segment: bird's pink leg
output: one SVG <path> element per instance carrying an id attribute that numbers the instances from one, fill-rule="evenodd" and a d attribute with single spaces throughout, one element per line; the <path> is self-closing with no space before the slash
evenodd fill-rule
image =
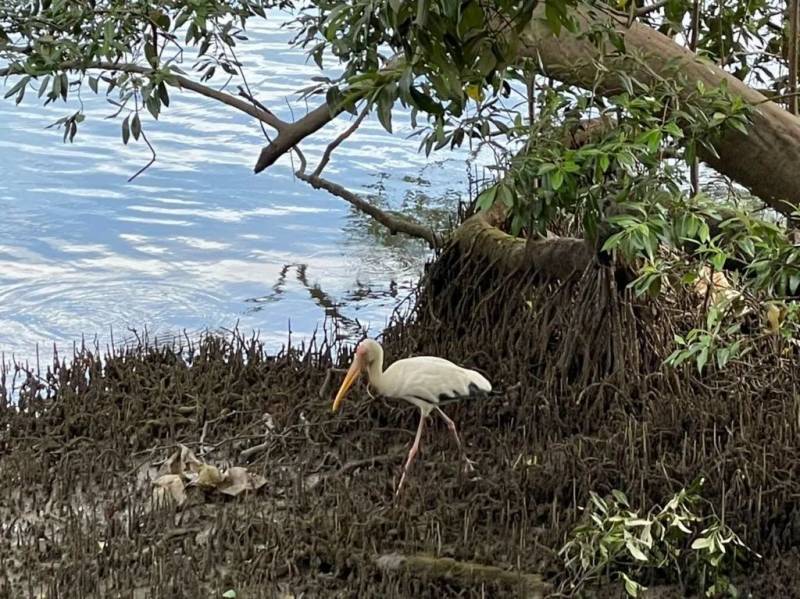
<path id="1" fill-rule="evenodd" d="M 395 496 L 397 497 L 399 494 L 405 481 L 408 470 L 418 452 L 426 418 L 426 415 L 422 412 L 420 412 L 420 419 L 416 435 L 415 440 L 409 452 L 400 481 L 396 490 Z"/>
<path id="2" fill-rule="evenodd" d="M 469 471 L 474 471 L 474 462 L 468 458 L 464 450 L 457 432 L 455 424 L 439 407 L 435 408 L 445 421 L 449 429 L 453 435 L 460 453 L 465 462 L 466 470 Z"/>

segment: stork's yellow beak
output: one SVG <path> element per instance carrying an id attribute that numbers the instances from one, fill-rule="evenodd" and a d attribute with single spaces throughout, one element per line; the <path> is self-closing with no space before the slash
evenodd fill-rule
<path id="1" fill-rule="evenodd" d="M 332 406 L 332 411 L 336 411 L 346 395 L 351 386 L 355 383 L 361 373 L 361 361 L 360 357 L 356 356 L 349 369 L 340 388 L 339 389 Z"/>

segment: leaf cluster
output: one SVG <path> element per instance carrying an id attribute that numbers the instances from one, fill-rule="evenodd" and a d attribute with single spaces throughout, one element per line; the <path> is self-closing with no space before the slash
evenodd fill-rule
<path id="1" fill-rule="evenodd" d="M 737 535 L 712 512 L 707 515 L 702 514 L 703 500 L 699 493 L 704 481 L 700 479 L 670 498 L 663 507 L 656 506 L 643 514 L 633 508 L 625 494 L 618 490 L 613 490 L 610 497 L 604 498 L 592 492 L 582 522 L 574 528 L 559 553 L 571 577 L 573 590 L 578 590 L 585 585 L 603 578 L 621 580 L 629 597 L 636 597 L 646 589 L 641 580 L 658 576 L 681 585 L 686 592 L 693 588 L 709 596 L 735 595 L 736 590 L 729 578 L 742 558 L 753 555 L 760 557 L 749 549 Z"/>

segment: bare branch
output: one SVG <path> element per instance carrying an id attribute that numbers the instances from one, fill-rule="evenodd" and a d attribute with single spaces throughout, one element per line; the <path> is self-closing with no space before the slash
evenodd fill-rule
<path id="1" fill-rule="evenodd" d="M 156 162 L 157 156 L 156 151 L 147 137 L 146 133 L 143 129 L 140 133 L 142 138 L 145 142 L 151 153 L 151 157 L 148 163 L 128 179 L 129 184 L 131 182 L 144 172 L 151 166 Z M 136 101 L 136 114 L 138 118 L 139 107 L 138 106 L 138 101 Z"/>
<path id="2" fill-rule="evenodd" d="M 340 113 L 332 114 L 327 104 L 323 104 L 296 121 L 278 130 L 278 135 L 271 143 L 262 149 L 254 169 L 255 173 L 259 173 L 269 167 L 279 158 L 294 147 L 305 138 L 323 127 Z"/>
<path id="3" fill-rule="evenodd" d="M 274 116 L 274 113 L 247 91 L 240 86 L 238 87 L 239 95 L 243 97 L 249 101 L 253 104 L 258 108 L 265 112 Z M 288 123 L 281 122 L 281 126 L 272 126 L 279 131 L 282 127 L 288 126 Z"/>
<path id="4" fill-rule="evenodd" d="M 279 134 L 271 143 L 263 148 L 254 168 L 255 173 L 259 173 L 273 164 L 284 154 L 290 150 L 308 136 L 316 132 L 344 111 L 343 106 L 332 110 L 324 103 L 300 119 L 286 126 L 283 130 L 278 129 Z M 389 71 L 398 67 L 402 59 L 401 55 L 396 55 L 388 61 L 383 71 Z"/>
<path id="5" fill-rule="evenodd" d="M 635 15 L 638 17 L 648 16 L 647 15 L 660 9 L 668 4 L 669 0 L 659 0 L 659 1 L 649 6 L 647 6 L 636 9 Z"/>
<path id="6" fill-rule="evenodd" d="M 322 178 L 315 174 L 309 175 L 302 171 L 297 171 L 296 176 L 316 189 L 322 189 L 345 200 L 358 209 L 386 227 L 393 233 L 399 232 L 425 240 L 431 248 L 441 247 L 442 243 L 441 236 L 431 229 L 402 217 L 389 214 L 340 185 Z"/>
<path id="7" fill-rule="evenodd" d="M 328 145 L 319 164 L 314 172 L 311 176 L 319 176 L 322 172 L 329 161 L 332 153 L 339 145 L 355 132 L 369 112 L 369 106 L 365 106 L 365 107 L 357 118 L 350 127 L 346 130 L 332 142 Z"/>

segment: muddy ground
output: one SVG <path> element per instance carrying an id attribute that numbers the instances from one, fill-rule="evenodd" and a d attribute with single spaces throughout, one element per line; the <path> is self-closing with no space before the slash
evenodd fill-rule
<path id="1" fill-rule="evenodd" d="M 581 515 L 590 493 L 623 489 L 638 507 L 654 506 L 699 476 L 707 477 L 704 498 L 763 559 L 744 563 L 734 575 L 740 591 L 754 596 L 799 597 L 800 487 L 800 402 L 796 361 L 784 351 L 732 367 L 734 374 L 682 378 L 651 366 L 647 347 L 659 345 L 643 337 L 636 359 L 654 374 L 622 380 L 610 365 L 603 380 L 582 381 L 581 370 L 560 359 L 570 326 L 587 326 L 579 318 L 561 319 L 547 307 L 555 300 L 565 311 L 578 309 L 550 291 L 540 305 L 523 298 L 536 321 L 554 323 L 548 344 L 520 333 L 521 319 L 500 320 L 494 329 L 481 324 L 480 306 L 469 309 L 481 333 L 453 332 L 420 298 L 414 323 L 392 327 L 384 337 L 388 360 L 424 352 L 442 355 L 487 373 L 501 393 L 487 400 L 454 406 L 449 411 L 478 470 L 465 475 L 457 451 L 442 422 L 435 420 L 424 437 L 421 455 L 399 501 L 392 498 L 404 457 L 416 429 L 418 411 L 399 402 L 371 397 L 359 386 L 338 414 L 331 414 L 331 400 L 350 356 L 340 344 L 317 341 L 269 357 L 258 341 L 236 335 L 160 345 L 150 340 L 103 358 L 96 350 L 81 350 L 72 361 L 34 373 L 8 369 L 1 388 L 24 383 L 14 404 L 7 395 L 0 402 L 0 597 L 239 597 L 530 597 L 566 594 L 570 589 L 558 551 Z M 267 480 L 257 491 L 232 496 L 191 486 L 181 507 L 154 500 L 153 481 L 180 443 L 217 468 L 241 466 Z M 646 581 L 654 597 L 690 595 L 666 574 L 654 573 Z M 595 597 L 624 596 L 621 585 L 585 591 Z M 564 368 L 560 379 L 536 357 L 543 351 Z M 626 307 L 622 318 L 610 308 L 609 327 L 626 327 L 624 315 L 643 316 Z"/>

